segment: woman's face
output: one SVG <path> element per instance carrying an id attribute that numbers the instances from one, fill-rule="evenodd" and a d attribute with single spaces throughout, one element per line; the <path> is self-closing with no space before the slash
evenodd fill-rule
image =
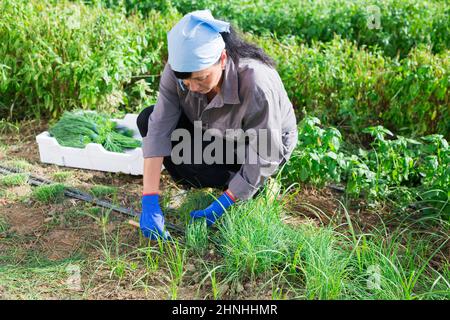
<path id="1" fill-rule="evenodd" d="M 184 86 L 185 84 L 190 91 L 197 92 L 203 94 L 207 94 L 213 89 L 217 87 L 221 79 L 222 73 L 225 67 L 227 55 L 224 49 L 220 58 L 219 62 L 206 69 L 197 72 L 193 72 L 190 78 L 183 80 Z"/>

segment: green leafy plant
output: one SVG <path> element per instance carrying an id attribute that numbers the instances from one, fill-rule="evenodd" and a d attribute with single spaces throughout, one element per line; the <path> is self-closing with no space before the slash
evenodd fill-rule
<path id="1" fill-rule="evenodd" d="M 360 148 L 356 151 L 339 147 L 345 142 L 337 129 L 331 127 L 322 128 L 319 119 L 306 114 L 304 118 L 299 124 L 299 142 L 291 157 L 283 176 L 284 183 L 306 182 L 321 186 L 331 182 L 338 183 L 345 183 L 347 194 L 358 197 L 363 193 L 370 202 L 389 199 L 398 207 L 405 207 L 414 203 L 428 209 L 434 208 L 440 215 L 445 216 L 449 210 L 448 194 L 450 162 L 450 153 L 448 143 L 442 135 L 431 135 L 415 139 L 395 135 L 387 129 L 381 126 L 366 127 L 362 132 L 370 135 L 373 139 L 370 151 Z"/>
<path id="2" fill-rule="evenodd" d="M 4 166 L 23 171 L 30 171 L 32 167 L 32 166 L 27 160 L 21 159 L 15 159 L 11 160 L 8 160 L 3 162 Z"/>
<path id="3" fill-rule="evenodd" d="M 116 187 L 107 186 L 99 185 L 95 185 L 90 188 L 90 193 L 97 197 L 102 197 L 116 195 L 118 190 L 117 189 Z"/>
<path id="4" fill-rule="evenodd" d="M 167 244 L 165 249 L 166 255 L 166 263 L 169 271 L 170 281 L 170 295 L 171 299 L 176 300 L 178 295 L 178 289 L 181 284 L 184 273 L 184 268 L 186 257 L 186 249 L 181 246 L 176 240 L 172 242 Z"/>
<path id="5" fill-rule="evenodd" d="M 23 173 L 19 173 L 15 174 L 10 174 L 5 176 L 1 176 L 0 179 L 0 184 L 6 186 L 18 186 L 26 184 L 28 180 L 28 175 Z"/>
<path id="6" fill-rule="evenodd" d="M 341 178 L 341 165 L 344 160 L 344 155 L 340 150 L 342 139 L 341 133 L 337 129 L 330 127 L 323 130 L 320 126 L 320 119 L 306 115 L 298 125 L 298 144 L 291 157 L 290 163 L 286 169 L 284 178 L 292 182 L 295 181 L 308 182 L 321 185 L 328 181 L 334 181 L 339 182 Z"/>
<path id="7" fill-rule="evenodd" d="M 73 175 L 73 173 L 68 171 L 59 171 L 52 174 L 53 181 L 54 180 L 58 182 L 65 182 L 70 179 Z"/>
<path id="8" fill-rule="evenodd" d="M 33 191 L 33 197 L 38 201 L 44 203 L 51 203 L 60 201 L 64 198 L 64 194 L 65 186 L 62 184 L 56 184 L 43 185 L 36 187 Z"/>
<path id="9" fill-rule="evenodd" d="M 277 69 L 291 101 L 297 107 L 297 114 L 300 119 L 303 106 L 310 115 L 318 117 L 324 125 L 345 126 L 357 139 L 362 128 L 382 123 L 385 127 L 406 135 L 412 136 L 439 133 L 450 139 L 449 131 L 450 115 L 448 106 L 449 96 L 448 84 L 450 72 L 449 50 L 433 55 L 430 46 L 417 46 L 403 59 L 386 57 L 379 51 L 370 51 L 338 36 L 325 43 L 317 42 L 307 45 L 294 37 L 282 40 L 265 37 L 247 36 L 248 39 L 263 47 L 265 51 L 277 61 Z"/>
<path id="10" fill-rule="evenodd" d="M 381 29 L 368 29 L 367 24 L 370 13 L 365 0 L 343 4 L 336 0 L 289 2 L 282 1 L 261 5 L 231 1 L 224 5 L 207 0 L 198 2 L 174 1 L 143 2 L 139 1 L 105 1 L 109 7 L 119 10 L 110 10 L 98 5 L 92 6 L 65 1 L 40 7 L 35 0 L 26 6 L 24 1 L 9 0 L 3 2 L 2 39 L 0 50 L 0 68 L 3 79 L 0 89 L 0 113 L 13 117 L 44 117 L 58 118 L 64 111 L 76 108 L 104 110 L 110 113 L 118 110 L 139 111 L 155 101 L 159 77 L 167 56 L 166 33 L 181 16 L 177 11 L 186 13 L 195 8 L 209 7 L 217 17 L 226 17 L 245 31 L 244 37 L 260 46 L 278 62 L 277 68 L 291 101 L 300 111 L 302 107 L 328 125 L 350 127 L 356 138 L 363 128 L 381 123 L 388 128 L 410 136 L 438 133 L 449 139 L 450 123 L 448 82 L 450 70 L 448 43 L 450 11 L 441 3 L 412 0 L 405 1 L 391 0 L 378 4 L 383 23 Z M 76 11 L 80 12 L 79 27 L 71 28 L 66 25 Z M 52 24 L 52 32 L 48 32 L 42 15 Z M 124 16 L 123 5 L 131 14 Z M 136 11 L 144 12 L 144 17 L 140 16 Z"/>
<path id="11" fill-rule="evenodd" d="M 112 121 L 104 114 L 93 112 L 85 112 L 80 110 L 73 112 L 65 112 L 59 121 L 49 129 L 50 134 L 63 146 L 79 148 L 83 148 L 87 143 L 97 143 L 103 145 L 106 150 L 114 152 L 124 152 L 125 149 L 132 149 L 142 146 L 139 140 L 132 138 L 133 132 L 129 129 L 117 126 L 116 122 Z"/>
<path id="12" fill-rule="evenodd" d="M 204 254 L 208 246 L 208 233 L 206 223 L 204 219 L 200 221 L 194 221 L 186 226 L 186 247 L 191 251 L 195 253 L 200 255 Z"/>
<path id="13" fill-rule="evenodd" d="M 381 48 L 386 55 L 393 57 L 397 55 L 404 56 L 417 44 L 433 44 L 435 53 L 449 48 L 450 39 L 449 35 L 450 31 L 448 23 L 450 16 L 450 12 L 444 1 L 392 0 L 377 2 L 375 8 L 372 3 L 365 0 L 356 0 L 345 2 L 334 0 L 320 0 L 316 1 L 300 0 L 248 1 L 231 0 L 223 3 L 211 0 L 199 0 L 195 1 L 181 0 L 144 1 L 136 0 L 119 1 L 102 0 L 111 7 L 120 6 L 125 8 L 129 13 L 138 11 L 149 15 L 154 9 L 164 12 L 171 12 L 175 8 L 184 15 L 195 10 L 210 9 L 215 17 L 224 19 L 232 22 L 239 26 L 244 31 L 260 35 L 273 34 L 279 37 L 297 36 L 304 42 L 310 43 L 314 41 L 328 42 L 337 34 L 362 46 Z M 372 21 L 380 18 L 379 25 L 373 25 Z"/>
<path id="14" fill-rule="evenodd" d="M 80 1 L 37 1 L 7 0 L 0 3 L 1 18 L 0 26 L 0 114 L 11 118 L 35 117 L 58 118 L 64 111 L 77 108 L 103 110 L 109 112 L 117 111 L 120 107 L 130 111 L 148 101 L 155 91 L 136 89 L 143 84 L 138 81 L 144 79 L 152 90 L 157 90 L 156 78 L 164 66 L 162 58 L 166 53 L 163 45 L 167 31 L 179 15 L 167 13 L 164 17 L 158 12 L 151 12 L 145 20 L 136 15 L 125 18 L 123 12 L 107 9 L 102 6 L 89 6 Z"/>

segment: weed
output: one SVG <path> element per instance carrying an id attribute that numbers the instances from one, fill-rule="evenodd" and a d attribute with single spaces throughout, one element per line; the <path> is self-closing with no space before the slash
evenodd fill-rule
<path id="1" fill-rule="evenodd" d="M 108 186 L 100 185 L 95 185 L 90 188 L 90 193 L 97 197 L 101 198 L 102 197 L 113 196 L 117 194 L 117 187 Z"/>
<path id="2" fill-rule="evenodd" d="M 32 165 L 27 161 L 22 159 L 16 159 L 12 160 L 8 160 L 4 162 L 4 164 L 7 168 L 8 167 L 23 171 L 29 171 L 32 169 Z"/>
<path id="3" fill-rule="evenodd" d="M 28 175 L 23 173 L 14 173 L 16 174 L 11 174 L 1 177 L 0 178 L 0 185 L 6 186 L 7 187 L 14 186 L 18 186 L 26 184 L 28 180 Z"/>
<path id="4" fill-rule="evenodd" d="M 172 241 L 167 243 L 165 248 L 166 254 L 166 263 L 169 271 L 170 281 L 170 295 L 171 299 L 176 300 L 178 293 L 178 289 L 181 284 L 184 273 L 184 267 L 186 256 L 186 249 L 182 248 L 180 244 L 176 241 Z"/>
<path id="5" fill-rule="evenodd" d="M 193 222 L 187 225 L 186 230 L 186 245 L 187 249 L 199 255 L 203 255 L 208 246 L 208 233 L 206 221 L 202 220 Z"/>
<path id="6" fill-rule="evenodd" d="M 16 123 L 15 123 L 2 119 L 0 119 L 0 135 L 11 134 L 11 133 L 16 134 L 18 134 L 20 130 L 20 126 L 17 120 Z"/>
<path id="7" fill-rule="evenodd" d="M 1 239 L 1 234 L 6 232 L 7 231 L 9 227 L 7 222 L 5 218 L 2 216 L 0 216 L 0 237 Z"/>
<path id="8" fill-rule="evenodd" d="M 70 290 L 68 280 L 70 276 L 67 269 L 72 265 L 82 267 L 84 262 L 75 258 L 71 258 L 55 262 L 39 260 L 31 262 L 26 266 L 16 265 L 0 265 L 0 287 L 3 289 L 2 294 L 2 298 L 9 299 L 64 299 L 73 298 L 79 295 L 75 292 Z"/>
<path id="9" fill-rule="evenodd" d="M 110 271 L 110 279 L 114 276 L 120 280 L 124 278 L 129 267 L 127 259 L 127 255 L 121 253 L 121 243 L 119 237 L 119 231 L 117 231 L 116 235 L 111 237 L 106 233 L 106 229 L 103 227 L 103 240 L 97 247 L 102 255 L 102 260 L 99 261 L 101 265 L 105 265 Z"/>
<path id="10" fill-rule="evenodd" d="M 211 189 L 201 189 L 197 190 L 192 190 L 186 197 L 183 202 L 178 209 L 178 215 L 180 219 L 183 224 L 188 224 L 190 221 L 190 212 L 194 210 L 200 210 L 204 209 L 209 206 L 214 199 L 215 199 Z"/>
<path id="11" fill-rule="evenodd" d="M 73 177 L 73 173 L 69 171 L 59 171 L 52 174 L 52 177 L 54 181 L 62 183 L 62 182 L 66 182 L 71 178 Z"/>
<path id="12" fill-rule="evenodd" d="M 211 270 L 208 268 L 207 264 L 203 261 L 202 261 L 207 273 L 205 277 L 200 281 L 199 288 L 197 292 L 197 296 L 198 296 L 200 288 L 202 287 L 207 279 L 210 279 L 211 285 L 212 295 L 214 300 L 221 299 L 222 296 L 228 288 L 228 286 L 224 283 L 220 286 L 217 277 L 217 270 L 224 267 L 223 265 L 214 266 Z"/>
<path id="13" fill-rule="evenodd" d="M 62 184 L 51 184 L 47 185 L 43 185 L 36 187 L 33 191 L 33 197 L 38 201 L 44 203 L 53 203 L 62 201 L 64 197 L 65 186 Z"/>

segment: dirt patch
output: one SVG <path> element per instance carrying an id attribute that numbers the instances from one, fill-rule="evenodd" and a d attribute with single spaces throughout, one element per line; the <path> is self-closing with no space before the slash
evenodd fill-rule
<path id="1" fill-rule="evenodd" d="M 31 186 L 27 184 L 28 185 L 24 185 L 12 187 L 11 187 L 7 190 L 12 193 L 16 196 L 18 197 L 22 197 L 26 196 L 30 194 L 32 190 Z"/>
<path id="2" fill-rule="evenodd" d="M 197 295 L 198 285 L 183 285 L 178 289 L 177 298 L 187 300 L 193 300 L 197 298 Z"/>
<path id="3" fill-rule="evenodd" d="M 299 227 L 302 225 L 313 225 L 319 227 L 320 223 L 318 219 L 314 219 L 306 216 L 295 216 L 286 214 L 281 217 L 281 218 L 284 223 L 293 227 Z"/>
<path id="4" fill-rule="evenodd" d="M 286 204 L 287 210 L 294 216 L 299 216 L 306 218 L 317 220 L 320 223 L 327 223 L 340 211 L 340 205 L 337 199 L 339 199 L 341 195 L 339 193 L 327 188 L 319 189 L 315 189 L 309 186 L 304 186 L 299 192 L 284 199 Z"/>
<path id="5" fill-rule="evenodd" d="M 56 229 L 52 230 L 43 237 L 42 242 L 43 240 L 42 248 L 46 257 L 50 260 L 59 260 L 70 257 L 79 247 L 81 242 L 80 236 L 76 231 L 72 230 Z"/>
<path id="6" fill-rule="evenodd" d="M 8 158 L 26 159 L 27 162 L 32 163 L 37 163 L 40 161 L 38 147 L 37 142 L 35 141 L 33 142 L 27 141 L 25 142 L 17 142 L 18 144 L 10 147 L 8 150 Z"/>
<path id="7" fill-rule="evenodd" d="M 303 186 L 298 192 L 285 199 L 286 207 L 289 214 L 286 218 L 286 222 L 294 225 L 315 222 L 316 225 L 325 225 L 332 222 L 335 225 L 341 225 L 346 229 L 347 220 L 345 211 L 347 211 L 355 227 L 361 229 L 361 231 L 367 231 L 383 222 L 379 216 L 391 212 L 391 208 L 386 207 L 374 209 L 369 208 L 363 199 L 356 199 L 346 200 L 343 193 L 328 187 L 319 189 L 311 186 Z"/>
<path id="8" fill-rule="evenodd" d="M 20 235 L 28 235 L 33 234 L 37 232 L 42 229 L 46 216 L 44 208 L 38 207 L 33 207 L 26 204 L 20 203 L 16 203 L 12 206 L 8 205 L 1 208 L 1 215 L 5 217 L 10 227 L 8 231 L 10 232 L 14 232 Z"/>
<path id="9" fill-rule="evenodd" d="M 0 161 L 4 160 L 6 157 L 6 152 L 4 152 L 1 150 L 2 146 L 0 144 Z"/>

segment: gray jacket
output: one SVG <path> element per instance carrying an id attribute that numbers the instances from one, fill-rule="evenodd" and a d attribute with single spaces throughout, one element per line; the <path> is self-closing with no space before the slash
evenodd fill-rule
<path id="1" fill-rule="evenodd" d="M 143 137 L 143 158 L 172 155 L 171 135 L 176 127 L 182 110 L 191 121 L 202 121 L 203 130 L 213 128 L 224 134 L 226 129 L 266 129 L 270 131 L 271 151 L 275 151 L 276 157 L 266 158 L 250 147 L 245 151 L 256 155 L 258 162 L 245 162 L 240 169 L 229 182 L 228 188 L 238 199 L 245 200 L 253 196 L 260 186 L 265 182 L 266 178 L 274 174 L 281 163 L 288 160 L 297 142 L 297 125 L 293 107 L 288 97 L 282 82 L 276 70 L 254 59 L 240 59 L 238 68 L 232 59 L 228 58 L 220 91 L 208 105 L 206 95 L 189 91 L 175 76 L 168 63 L 166 64 L 160 80 L 158 99 L 154 109 L 149 118 L 147 137 Z"/>

